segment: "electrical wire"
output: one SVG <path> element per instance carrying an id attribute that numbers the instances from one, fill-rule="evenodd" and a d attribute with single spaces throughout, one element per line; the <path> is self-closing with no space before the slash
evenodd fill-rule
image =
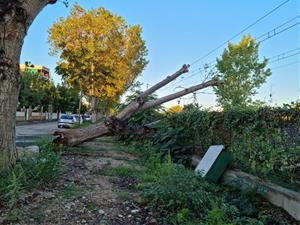
<path id="1" fill-rule="evenodd" d="M 283 29 L 284 30 L 276 31 L 276 29 L 273 29 L 269 32 L 264 35 L 268 35 L 267 37 L 257 43 L 261 43 L 280 34 L 291 29 L 292 28 L 300 24 L 300 21 L 290 26 Z M 270 33 L 271 32 L 273 33 Z"/>
<path id="2" fill-rule="evenodd" d="M 261 38 L 260 39 L 265 36 L 268 35 L 266 38 L 258 42 L 259 43 L 261 43 L 274 37 L 281 33 L 282 33 L 300 24 L 300 21 L 294 24 L 283 29 L 284 30 L 276 31 L 276 30 L 282 27 L 295 20 L 296 19 L 300 18 L 300 15 L 296 16 L 291 19 L 267 32 L 257 38 L 257 39 Z M 192 77 L 193 77 L 201 72 L 205 71 L 206 69 L 214 67 L 217 64 L 212 62 L 210 63 L 209 63 L 205 70 L 200 68 L 193 70 L 189 76 L 169 86 L 170 87 L 175 85 L 183 81 Z M 270 34 L 271 30 L 273 32 L 271 36 Z M 295 55 L 292 55 L 288 57 L 291 57 Z M 290 50 L 292 51 L 296 50 L 295 48 L 294 50 Z M 282 53 L 280 54 L 284 54 L 286 53 Z M 274 62 L 270 62 L 268 63 L 272 63 Z M 299 50 L 299 49 L 300 48 L 296 49 Z M 300 53 L 295 54 L 296 55 Z"/>
<path id="3" fill-rule="evenodd" d="M 234 35 L 226 41 L 219 45 L 215 48 L 210 51 L 199 58 L 190 64 L 191 66 L 197 63 L 213 53 L 217 50 L 224 46 L 225 45 L 230 41 L 237 37 L 243 33 L 247 30 L 255 25 L 268 16 L 286 4 L 291 0 L 286 0 L 270 11 L 243 29 Z"/>
<path id="4" fill-rule="evenodd" d="M 265 33 L 264 33 L 256 38 L 258 40 L 267 35 L 271 35 L 269 34 L 280 28 L 286 25 L 299 18 L 300 16 L 300 15 L 298 15 L 292 18 L 280 25 Z"/>
<path id="5" fill-rule="evenodd" d="M 191 66 L 195 64 L 201 60 L 205 58 L 226 44 L 230 41 L 235 38 L 241 34 L 245 31 L 252 27 L 272 13 L 290 1 L 291 0 L 286 0 L 270 11 L 249 25 L 233 36 L 227 41 L 218 46 L 192 63 L 189 65 Z M 263 34 L 258 37 L 257 40 L 262 39 L 262 40 L 257 43 L 261 43 L 280 34 L 300 24 L 300 21 L 290 26 L 278 31 L 277 30 L 297 19 L 300 18 L 300 15 L 297 15 L 282 24 Z M 204 65 L 205 68 L 198 68 L 188 73 L 192 73 L 190 75 L 186 77 L 182 77 L 182 79 L 160 90 L 161 91 L 168 89 L 174 86 L 203 72 L 210 68 L 214 67 L 217 64 L 214 61 Z M 263 39 L 261 38 L 265 37 L 266 35 L 267 37 Z M 289 56 L 292 57 L 293 55 Z"/>
<path id="6" fill-rule="evenodd" d="M 287 64 L 286 64 L 271 68 L 273 70 L 275 70 L 281 68 L 287 67 L 295 64 L 299 64 L 300 61 L 298 60 L 296 61 L 291 62 Z"/>
<path id="7" fill-rule="evenodd" d="M 281 61 L 286 59 L 300 54 L 300 48 L 294 48 L 296 49 L 289 50 L 276 55 L 265 59 L 268 59 L 266 60 L 275 59 L 270 61 L 269 60 L 269 64 Z M 205 71 L 205 69 L 202 69 L 198 68 L 200 69 L 199 71 L 195 71 L 190 75 L 174 83 L 173 84 L 166 87 L 160 90 L 167 90 L 176 85 L 181 83 L 186 80 L 191 78 L 199 74 L 203 71 Z M 216 63 L 214 64 L 212 64 L 211 67 L 216 65 Z M 293 54 L 288 54 L 288 53 L 292 53 Z M 294 53 L 295 52 L 297 53 Z"/>

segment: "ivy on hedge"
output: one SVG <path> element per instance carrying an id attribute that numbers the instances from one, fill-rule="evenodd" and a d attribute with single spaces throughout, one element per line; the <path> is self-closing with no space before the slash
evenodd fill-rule
<path id="1" fill-rule="evenodd" d="M 300 106 L 298 103 L 275 108 L 270 107 L 254 108 L 237 108 L 220 112 L 204 110 L 198 107 L 192 105 L 185 107 L 182 112 L 169 115 L 156 127 L 156 131 L 152 138 L 153 143 L 158 147 L 163 155 L 170 154 L 174 160 L 187 165 L 191 162 L 191 156 L 194 154 L 204 155 L 210 145 L 215 144 L 223 144 L 233 153 L 234 159 L 234 166 L 241 168 L 247 171 L 263 177 L 273 178 L 276 180 L 300 185 Z"/>

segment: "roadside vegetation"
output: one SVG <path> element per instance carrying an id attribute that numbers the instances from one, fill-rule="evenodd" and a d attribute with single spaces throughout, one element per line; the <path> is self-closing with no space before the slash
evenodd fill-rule
<path id="1" fill-rule="evenodd" d="M 203 157 L 210 145 L 223 144 L 233 157 L 233 162 L 230 166 L 299 191 L 300 183 L 300 103 L 294 103 L 280 107 L 270 107 L 261 102 L 253 101 L 252 97 L 271 74 L 267 59 L 260 59 L 258 52 L 260 42 L 250 36 L 243 36 L 239 43 L 229 43 L 221 56 L 216 59 L 217 63 L 209 72 L 207 64 L 204 69 L 206 73 L 202 84 L 208 79 L 212 82 L 201 88 L 212 86 L 217 98 L 217 104 L 223 109 L 216 111 L 201 108 L 197 105 L 175 106 L 165 111 L 160 105 L 163 101 L 153 103 L 157 96 L 149 94 L 143 97 L 138 97 L 142 93 L 136 80 L 148 63 L 146 46 L 142 36 L 142 28 L 138 25 L 130 25 L 121 17 L 103 8 L 87 10 L 75 3 L 69 16 L 59 19 L 49 30 L 49 41 L 51 45 L 51 53 L 60 57 L 55 71 L 63 77 L 63 85 L 54 85 L 52 81 L 35 74 L 29 73 L 30 63 L 26 63 L 28 67 L 20 79 L 22 85 L 19 98 L 19 107 L 31 107 L 41 111 L 52 104 L 54 110 L 58 111 L 83 113 L 87 109 L 81 105 L 83 96 L 90 101 L 92 114 L 106 116 L 112 121 L 117 112 L 121 112 L 135 100 L 134 110 L 115 121 L 123 126 L 110 132 L 109 123 L 105 124 L 102 117 L 104 130 L 118 136 L 118 140 L 109 139 L 107 143 L 100 139 L 80 144 L 91 139 L 91 132 L 99 132 L 101 128 L 72 136 L 73 130 L 61 131 L 60 136 L 76 142 L 61 142 L 70 146 L 82 144 L 78 147 L 60 148 L 50 143 L 41 143 L 38 153 L 16 152 L 14 136 L 14 121 L 8 121 L 8 126 L 1 130 L 2 164 L 0 174 L 0 220 L 8 224 L 25 220 L 25 224 L 78 224 L 153 224 L 176 225 L 289 225 L 299 224 L 281 209 L 275 207 L 261 198 L 257 193 L 258 187 L 254 186 L 242 191 L 212 183 L 194 173 L 192 162 L 192 155 Z M 16 112 L 17 100 L 9 101 L 7 94 L 17 98 L 15 82 L 11 80 L 5 84 L 9 89 L 3 94 L 5 102 L 11 102 L 12 105 L 3 105 L 0 118 L 2 122 L 14 119 L 6 116 Z M 50 197 L 39 198 L 40 202 L 35 203 L 27 194 L 36 189 L 42 189 L 50 188 Z M 132 88 L 132 95 L 127 97 L 124 103 L 120 103 L 121 95 Z M 71 128 L 86 128 L 97 119 L 97 115 L 93 121 L 75 125 Z M 138 135 L 129 133 L 141 127 L 145 129 Z M 5 75 L 9 78 L 17 69 L 12 67 Z M 141 107 L 148 101 L 152 101 L 151 109 Z M 26 213 L 20 214 L 23 209 L 32 203 L 36 209 L 28 207 Z M 131 126 L 128 133 L 122 135 L 128 124 Z M 189 67 L 185 64 L 181 70 L 187 72 Z M 166 81 L 161 81 L 158 86 L 166 85 Z M 193 88 L 183 94 L 199 90 Z M 31 218 L 31 211 L 35 212 L 35 218 Z M 176 93 L 174 99 L 183 95 Z M 49 210 L 44 213 L 41 208 Z M 65 215 L 60 217 L 61 210 Z M 63 135 L 65 131 L 71 135 Z M 20 55 L 18 50 L 14 55 Z M 171 100 L 170 94 L 167 99 Z"/>
<path id="2" fill-rule="evenodd" d="M 28 201 L 25 197 L 25 193 L 33 189 L 49 186 L 58 180 L 62 174 L 66 171 L 66 167 L 59 153 L 54 150 L 54 146 L 50 143 L 41 143 L 39 153 L 34 153 L 22 151 L 20 153 L 19 161 L 8 170 L 1 172 L 0 187 L 0 208 L 6 208 L 10 210 L 9 219 L 13 221 L 18 219 L 21 208 Z"/>
<path id="3" fill-rule="evenodd" d="M 141 192 L 142 202 L 153 210 L 157 215 L 158 224 L 203 225 L 249 224 L 253 225 L 268 224 L 298 224 L 281 209 L 275 207 L 261 198 L 256 192 L 258 187 L 253 187 L 243 191 L 238 190 L 209 182 L 194 173 L 195 172 L 179 163 L 174 163 L 170 154 L 168 154 L 164 157 L 160 154 L 160 150 L 150 142 L 130 141 L 130 147 L 124 150 L 139 157 L 132 166 L 121 167 L 111 171 L 107 171 L 107 175 L 117 175 L 121 177 L 130 177 L 136 179 L 136 188 Z M 136 169 L 142 167 L 144 170 Z"/>
<path id="4" fill-rule="evenodd" d="M 165 154 L 158 144 L 148 139 L 135 140 L 131 137 L 119 137 L 119 141 L 112 139 L 98 139 L 79 147 L 65 148 L 60 153 L 56 152 L 53 144 L 40 143 L 40 153 L 30 154 L 25 154 L 17 165 L 3 175 L 0 185 L 1 208 L 10 210 L 9 217 L 4 221 L 11 222 L 32 221 L 31 224 L 44 224 L 45 221 L 55 221 L 56 206 L 57 202 L 63 201 L 66 206 L 76 204 L 79 211 L 75 218 L 82 218 L 86 221 L 93 220 L 98 216 L 102 217 L 99 221 L 106 222 L 101 224 L 115 224 L 109 222 L 121 220 L 133 222 L 135 218 L 150 217 L 153 224 L 188 225 L 240 225 L 244 224 L 251 225 L 276 224 L 280 225 L 297 224 L 294 220 L 281 209 L 273 206 L 261 198 L 256 192 L 259 187 L 252 187 L 242 192 L 228 187 L 211 183 L 195 174 L 185 160 L 175 160 L 171 153 L 171 149 Z M 38 201 L 28 199 L 36 189 L 42 190 L 48 188 L 58 199 Z M 101 199 L 107 195 L 107 191 L 117 194 L 117 206 L 109 205 L 108 209 L 104 207 Z M 92 185 L 96 181 L 101 182 L 110 182 L 114 185 L 106 187 L 105 192 L 99 187 Z M 121 207 L 124 203 L 133 205 L 140 208 L 127 210 Z M 64 211 L 69 224 L 74 222 L 68 211 Z M 40 211 L 40 206 L 51 212 L 45 218 L 45 212 Z M 113 214 L 108 211 L 112 206 L 119 214 Z M 93 196 L 97 201 L 84 196 Z M 114 195 L 110 194 L 108 197 L 109 201 Z M 173 114 L 169 117 L 178 116 L 180 114 Z M 89 181 L 85 181 L 88 172 Z M 25 214 L 21 213 L 26 206 Z M 186 113 L 186 108 L 180 113 Z M 63 173 L 71 174 L 62 176 Z"/>
<path id="5" fill-rule="evenodd" d="M 299 123 L 300 119 L 300 113 L 299 104 L 293 104 L 278 108 L 273 108 L 267 107 L 242 109 L 238 108 L 233 109 L 222 112 L 209 111 L 193 105 L 186 106 L 181 113 L 166 114 L 164 118 L 159 117 L 160 122 L 156 126 L 151 136 L 146 137 L 126 136 L 119 137 L 125 141 L 140 141 L 144 140 L 149 141 L 157 148 L 159 153 L 163 156 L 170 155 L 173 161 L 191 168 L 191 160 L 193 155 L 203 156 L 210 145 L 219 144 L 223 144 L 232 154 L 234 159 L 232 166 L 261 177 L 270 179 L 279 184 L 299 190 L 300 184 L 300 175 L 299 171 L 300 157 L 300 141 L 299 137 L 300 127 Z"/>

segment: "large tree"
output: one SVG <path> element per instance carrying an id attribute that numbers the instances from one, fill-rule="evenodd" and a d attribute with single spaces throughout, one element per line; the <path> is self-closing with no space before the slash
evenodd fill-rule
<path id="1" fill-rule="evenodd" d="M 49 41 L 52 47 L 52 53 L 57 55 L 61 58 L 57 65 L 57 72 L 62 75 L 65 80 L 70 86 L 77 87 L 87 95 L 93 97 L 97 97 L 102 103 L 116 101 L 123 92 L 132 84 L 135 79 L 142 71 L 147 63 L 145 57 L 147 52 L 144 41 L 141 37 L 142 28 L 137 25 L 129 26 L 122 17 L 115 15 L 102 7 L 86 11 L 77 4 L 75 4 L 68 17 L 59 19 L 49 30 Z"/>
<path id="2" fill-rule="evenodd" d="M 271 70 L 266 68 L 267 64 L 267 58 L 260 61 L 258 52 L 259 48 L 259 43 L 257 43 L 255 39 L 250 36 L 243 36 L 242 40 L 236 44 L 232 43 L 228 43 L 228 47 L 224 51 L 221 57 L 217 59 L 217 70 L 216 77 L 220 80 L 220 85 L 215 88 L 218 103 L 225 108 L 236 107 L 244 107 L 248 105 L 252 102 L 252 97 L 256 92 L 257 89 L 265 82 L 267 77 L 271 75 Z"/>
<path id="3" fill-rule="evenodd" d="M 56 0 L 1 0 L 0 3 L 0 80 L 0 170 L 7 168 L 15 161 L 17 153 L 16 154 L 15 139 L 15 123 L 16 111 L 18 100 L 18 94 L 20 86 L 19 61 L 24 38 L 31 24 L 38 14 L 47 4 L 51 4 L 56 2 Z"/>

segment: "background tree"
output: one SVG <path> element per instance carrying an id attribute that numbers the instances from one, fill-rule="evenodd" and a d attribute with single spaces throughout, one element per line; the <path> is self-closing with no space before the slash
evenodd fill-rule
<path id="1" fill-rule="evenodd" d="M 116 101 L 123 92 L 131 85 L 147 64 L 145 57 L 147 53 L 145 42 L 141 39 L 142 28 L 137 25 L 129 26 L 122 17 L 113 14 L 104 8 L 94 9 L 86 11 L 77 4 L 74 5 L 68 18 L 61 18 L 49 29 L 49 41 L 52 47 L 51 53 L 59 56 L 60 60 L 57 65 L 57 72 L 62 75 L 69 86 L 80 88 L 86 95 L 99 98 L 101 103 L 105 102 Z"/>
<path id="2" fill-rule="evenodd" d="M 238 44 L 229 43 L 227 49 L 225 49 L 221 57 L 217 59 L 217 69 L 216 76 L 220 82 L 219 86 L 214 88 L 217 98 L 218 103 L 225 108 L 232 107 L 243 107 L 249 105 L 252 101 L 251 97 L 255 94 L 257 89 L 265 82 L 267 77 L 271 75 L 271 69 L 266 69 L 267 63 L 267 59 L 264 59 L 260 62 L 258 53 L 259 45 L 254 38 L 250 36 L 244 36 Z"/>
<path id="3" fill-rule="evenodd" d="M 46 108 L 48 105 L 53 103 L 55 90 L 55 86 L 53 82 L 47 78 L 46 78 L 42 76 L 38 73 L 29 73 L 26 71 L 21 74 L 21 85 L 19 97 L 19 101 L 20 107 L 24 107 L 29 108 L 27 107 L 32 106 L 34 108 L 38 107 L 42 107 Z"/>
<path id="4" fill-rule="evenodd" d="M 56 87 L 55 95 L 53 103 L 53 107 L 54 111 L 59 112 L 69 112 L 76 113 L 76 111 L 78 108 L 79 103 L 80 99 L 79 95 L 78 90 L 73 88 L 68 88 L 64 83 L 61 85 L 58 84 Z"/>
<path id="5" fill-rule="evenodd" d="M 179 105 L 174 105 L 176 106 L 172 106 L 167 109 L 167 112 L 172 114 L 173 113 L 177 113 L 182 111 L 183 109 L 183 107 Z"/>

